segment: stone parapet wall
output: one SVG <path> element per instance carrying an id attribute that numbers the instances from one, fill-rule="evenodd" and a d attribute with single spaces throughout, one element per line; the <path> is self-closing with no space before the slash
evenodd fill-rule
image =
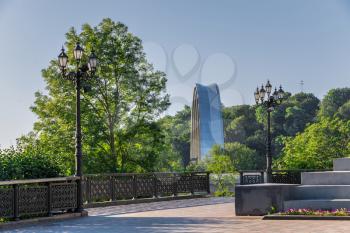
<path id="1" fill-rule="evenodd" d="M 237 185 L 235 188 L 235 211 L 237 216 L 260 216 L 265 215 L 271 212 L 272 208 L 276 211 L 282 211 L 284 207 L 284 201 L 292 199 L 292 189 L 299 185 L 291 184 L 256 184 L 254 185 Z"/>

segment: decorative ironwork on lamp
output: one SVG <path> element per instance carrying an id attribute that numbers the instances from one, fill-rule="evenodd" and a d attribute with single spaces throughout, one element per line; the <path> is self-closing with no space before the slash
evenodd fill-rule
<path id="1" fill-rule="evenodd" d="M 267 183 L 272 183 L 272 163 L 271 140 L 271 113 L 275 108 L 276 106 L 280 105 L 283 101 L 285 94 L 283 89 L 281 85 L 278 91 L 276 87 L 273 93 L 272 92 L 272 86 L 269 80 L 268 80 L 265 86 L 263 85 L 262 84 L 261 88 L 257 87 L 255 93 L 254 91 L 254 96 L 256 104 L 264 106 L 267 110 L 268 115 L 267 126 L 267 136 L 266 155 L 266 159 L 267 163 L 266 168 L 267 179 Z M 266 97 L 265 99 L 266 95 L 267 93 L 267 99 Z"/>
<path id="2" fill-rule="evenodd" d="M 76 144 L 75 149 L 76 163 L 75 176 L 80 177 L 80 178 L 77 182 L 77 207 L 76 211 L 80 213 L 83 209 L 82 184 L 82 144 L 81 121 L 80 96 L 83 82 L 86 82 L 88 79 L 93 77 L 95 73 L 97 65 L 97 57 L 93 50 L 88 58 L 87 64 L 80 64 L 83 57 L 84 50 L 78 41 L 73 51 L 73 56 L 76 62 L 74 71 L 68 72 L 68 57 L 65 51 L 63 46 L 61 52 L 58 56 L 58 63 L 63 77 L 74 82 L 76 89 L 76 136 L 75 134 Z"/>

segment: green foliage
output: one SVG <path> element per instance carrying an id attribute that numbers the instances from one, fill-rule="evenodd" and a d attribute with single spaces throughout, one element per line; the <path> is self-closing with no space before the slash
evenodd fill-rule
<path id="1" fill-rule="evenodd" d="M 338 112 L 339 108 L 343 106 L 344 104 L 350 100 L 350 88 L 336 88 L 338 89 L 333 89 L 329 91 L 322 101 L 318 115 L 319 118 L 326 117 L 332 117 Z"/>
<path id="2" fill-rule="evenodd" d="M 152 65 L 148 63 L 142 47 L 141 40 L 129 32 L 127 27 L 122 23 L 114 22 L 110 19 L 104 19 L 96 28 L 86 24 L 82 26 L 82 31 L 79 35 L 73 27 L 66 35 L 67 53 L 71 62 L 74 60 L 72 56 L 75 43 L 79 41 L 84 47 L 87 55 L 93 48 L 99 59 L 99 63 L 95 78 L 89 82 L 85 81 L 84 85 L 88 91 L 82 93 L 82 117 L 84 173 L 111 172 L 157 171 L 158 158 L 163 150 L 165 137 L 160 126 L 156 121 L 159 116 L 169 105 L 169 96 L 165 93 L 165 89 L 167 80 L 164 73 L 153 69 Z M 60 164 L 64 167 L 65 174 L 72 174 L 74 169 L 75 91 L 73 83 L 63 80 L 58 69 L 56 59 L 53 59 L 47 68 L 42 71 L 42 75 L 46 83 L 47 94 L 37 92 L 32 111 L 37 115 L 38 119 L 34 126 L 34 130 L 29 137 L 34 137 L 35 148 L 40 147 L 40 153 L 58 156 Z M 29 142 L 25 150 L 29 150 L 32 146 Z"/>
<path id="3" fill-rule="evenodd" d="M 319 103 L 320 103 L 319 99 L 312 94 L 308 93 L 299 93 L 292 96 L 286 101 L 285 105 L 287 106 L 285 110 L 285 118 L 284 116 L 285 121 L 283 125 L 285 132 L 283 135 L 294 136 L 299 132 L 302 132 L 308 124 L 315 122 L 318 109 L 319 109 Z"/>
<path id="4" fill-rule="evenodd" d="M 283 150 L 283 156 L 275 163 L 279 168 L 288 169 L 327 169 L 332 168 L 332 160 L 335 158 L 348 157 L 350 154 L 350 121 L 344 121 L 338 118 L 331 119 L 329 118 L 323 118 L 322 120 L 307 127 L 305 131 L 294 137 L 285 138 L 285 146 Z"/>
<path id="5" fill-rule="evenodd" d="M 264 142 L 265 140 L 264 125 L 258 120 L 256 112 L 262 110 L 254 106 L 244 105 L 239 106 L 227 107 L 223 109 L 224 126 L 225 142 L 229 143 L 233 142 L 233 143 L 237 142 L 242 144 L 257 152 L 251 166 L 253 168 L 259 169 L 263 167 L 265 162 L 265 149 L 266 147 Z"/>
<path id="6" fill-rule="evenodd" d="M 213 160 L 218 162 L 217 166 L 224 166 L 228 165 L 231 168 L 225 167 L 220 167 L 227 172 L 232 171 L 247 170 L 251 170 L 256 169 L 257 165 L 256 163 L 257 155 L 255 151 L 246 146 L 242 144 L 237 142 L 231 143 L 224 143 L 224 147 L 217 145 L 214 146 L 210 153 Z M 230 161 L 225 161 L 228 160 Z"/>
<path id="7" fill-rule="evenodd" d="M 230 156 L 222 154 L 213 154 L 209 160 L 207 166 L 208 171 L 209 171 L 215 174 L 221 174 L 231 172 L 233 172 L 233 167 L 232 165 Z"/>
<path id="8" fill-rule="evenodd" d="M 209 159 L 190 164 L 191 107 L 187 106 L 173 116 L 160 117 L 169 105 L 169 97 L 166 93 L 166 75 L 162 72 L 156 71 L 146 59 L 140 39 L 132 34 L 124 24 L 105 19 L 95 27 L 85 24 L 79 34 L 72 27 L 66 34 L 66 43 L 69 60 L 73 61 L 73 49 L 77 40 L 83 45 L 87 54 L 94 50 L 99 59 L 99 65 L 94 79 L 84 81 L 81 106 L 82 117 L 84 173 L 117 172 L 186 171 L 204 171 L 209 170 L 216 174 L 219 186 L 218 195 L 228 195 L 228 189 L 224 184 L 225 174 L 240 170 L 265 169 L 266 139 L 266 110 L 262 107 L 243 105 L 223 108 L 225 146 L 213 146 Z M 277 168 L 329 168 L 333 158 L 349 156 L 350 87 L 330 90 L 321 103 L 312 93 L 300 93 L 293 95 L 287 92 L 285 101 L 272 112 L 272 149 Z M 33 131 L 18 139 L 17 146 L 0 152 L 0 179 L 13 179 L 46 177 L 74 174 L 75 130 L 75 89 L 72 83 L 62 78 L 55 58 L 49 64 L 47 68 L 42 70 L 42 75 L 46 84 L 46 93 L 36 92 L 34 105 L 30 108 L 38 119 L 35 123 Z M 88 58 L 84 56 L 83 63 Z"/>
<path id="9" fill-rule="evenodd" d="M 159 163 L 158 167 L 167 171 L 179 171 L 183 170 L 189 164 L 190 148 L 191 120 L 191 109 L 189 106 L 185 106 L 182 110 L 177 112 L 174 116 L 166 116 L 159 120 L 159 123 L 161 126 L 165 136 L 165 143 L 166 147 L 159 159 Z"/>
<path id="10" fill-rule="evenodd" d="M 243 144 L 256 153 L 250 157 L 252 161 L 247 161 L 246 165 L 240 167 L 252 169 L 264 169 L 266 162 L 265 156 L 266 152 L 266 136 L 267 114 L 266 109 L 261 106 L 254 106 L 242 105 L 240 106 L 236 106 L 224 108 L 223 113 L 224 118 L 225 140 L 226 143 L 235 142 Z M 271 127 L 273 139 L 272 144 L 272 149 L 274 157 L 277 158 L 281 155 L 281 151 L 283 147 L 282 138 L 285 136 L 295 136 L 298 132 L 302 132 L 308 125 L 316 121 L 316 117 L 320 102 L 313 94 L 305 93 L 300 93 L 293 95 L 286 93 L 285 101 L 272 112 L 271 119 Z"/>
<path id="11" fill-rule="evenodd" d="M 268 213 L 269 215 L 274 214 L 277 212 L 277 208 L 275 206 L 271 206 L 269 212 Z"/>
<path id="12" fill-rule="evenodd" d="M 241 105 L 237 106 L 228 107 L 223 109 L 224 126 L 225 130 L 224 132 L 226 141 L 231 142 L 235 142 L 244 143 L 250 136 L 254 134 L 257 129 L 263 129 L 262 125 L 256 120 L 255 113 L 255 107 L 247 105 Z"/>
<path id="13" fill-rule="evenodd" d="M 124 152 L 123 156 L 126 156 L 122 159 L 129 162 L 126 164 L 122 164 L 122 169 L 127 171 L 140 172 L 150 172 L 157 171 L 158 167 L 156 166 L 161 155 L 161 152 L 164 151 L 164 137 L 163 132 L 158 123 L 154 122 L 151 123 L 145 122 L 140 123 L 140 124 L 128 129 L 128 132 L 132 135 L 127 135 L 124 142 L 127 146 L 127 148 Z"/>
<path id="14" fill-rule="evenodd" d="M 9 221 L 12 219 L 6 218 L 0 218 L 0 223 L 4 223 Z"/>
<path id="15" fill-rule="evenodd" d="M 336 115 L 337 116 L 342 119 L 345 120 L 350 120 L 350 100 L 349 100 L 340 107 L 337 112 Z"/>
<path id="16" fill-rule="evenodd" d="M 314 122 L 319 107 L 318 106 L 320 101 L 312 94 L 306 93 L 299 93 L 291 96 L 288 92 L 288 97 L 281 105 L 276 107 L 272 114 L 271 123 L 272 121 L 272 131 L 274 135 L 294 136 L 297 132 L 301 132 L 308 124 Z M 256 114 L 257 120 L 265 125 L 267 120 L 265 108 L 261 107 L 257 108 Z"/>
<path id="17" fill-rule="evenodd" d="M 0 152 L 0 180 L 26 179 L 37 178 L 42 178 L 57 177 L 61 175 L 61 171 L 60 167 L 54 157 L 37 154 L 28 154 L 13 148 L 2 150 Z"/>
<path id="18" fill-rule="evenodd" d="M 201 160 L 199 161 L 194 163 L 190 163 L 186 168 L 186 171 L 191 172 L 203 172 L 208 171 L 208 160 Z"/>
<path id="19" fill-rule="evenodd" d="M 234 193 L 230 191 L 228 187 L 226 186 L 225 186 L 222 188 L 217 189 L 214 193 L 214 196 L 219 197 L 230 197 L 234 196 Z"/>
<path id="20" fill-rule="evenodd" d="M 207 170 L 213 173 L 215 177 L 212 181 L 216 187 L 216 190 L 214 194 L 216 196 L 232 196 L 232 194 L 229 190 L 229 188 L 227 188 L 231 185 L 227 183 L 227 179 L 224 178 L 227 177 L 226 173 L 232 173 L 234 170 L 230 156 L 221 154 L 213 154 L 213 152 L 210 158 L 207 163 Z"/>

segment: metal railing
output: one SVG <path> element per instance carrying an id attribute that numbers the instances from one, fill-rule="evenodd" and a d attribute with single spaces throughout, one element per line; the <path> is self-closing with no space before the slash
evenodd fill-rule
<path id="1" fill-rule="evenodd" d="M 255 184 L 264 183 L 264 171 L 262 170 L 246 170 L 242 171 L 239 171 L 240 177 L 240 184 L 242 185 L 251 184 Z"/>
<path id="2" fill-rule="evenodd" d="M 174 197 L 180 194 L 210 193 L 209 173 L 205 172 L 195 172 L 191 173 L 169 173 L 121 174 L 103 174 L 87 175 L 82 178 L 83 197 L 85 206 L 92 203 L 109 202 L 120 200 L 132 200 L 141 198 Z M 22 180 L 0 181 L 0 218 L 5 218 L 17 220 L 21 218 L 28 218 L 40 216 L 49 216 L 70 211 L 75 211 L 77 207 L 77 181 L 81 178 L 77 177 L 63 177 L 55 178 Z"/>
<path id="3" fill-rule="evenodd" d="M 210 193 L 209 174 L 208 172 L 194 172 L 192 173 L 144 173 L 140 174 L 138 173 L 134 174 L 130 173 L 122 174 L 117 173 L 107 174 L 85 175 L 83 178 L 83 193 L 84 202 L 88 204 L 90 203 L 103 202 L 111 202 L 119 200 L 132 200 L 141 198 L 174 197 L 181 194 Z"/>
<path id="4" fill-rule="evenodd" d="M 301 184 L 301 173 L 304 172 L 326 171 L 330 170 L 310 169 L 299 169 L 295 170 L 273 170 L 272 173 L 272 183 L 293 184 Z M 254 184 L 264 183 L 264 171 L 262 170 L 245 170 L 243 171 L 239 171 L 240 175 L 240 183 L 241 185 Z"/>
<path id="5" fill-rule="evenodd" d="M 72 210 L 73 211 L 77 206 L 77 190 L 76 181 L 80 178 L 74 177 L 64 177 L 60 178 L 37 179 L 23 180 L 0 181 L 0 218 L 11 218 L 17 220 L 22 217 L 25 218 L 33 216 L 51 215 L 54 213 L 60 213 Z"/>

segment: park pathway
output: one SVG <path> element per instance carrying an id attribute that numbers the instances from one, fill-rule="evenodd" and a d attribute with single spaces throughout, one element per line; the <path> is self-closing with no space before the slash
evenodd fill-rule
<path id="1" fill-rule="evenodd" d="M 276 233 L 293 232 L 298 232 L 337 233 L 350 231 L 350 221 L 269 221 L 263 220 L 259 217 L 234 217 L 234 198 L 202 198 L 200 199 L 179 200 L 144 204 L 139 204 L 89 209 L 89 217 L 44 224 L 11 230 L 4 232 L 33 233 L 136 233 L 190 233 L 194 232 L 199 233 L 221 233 L 272 232 Z"/>

